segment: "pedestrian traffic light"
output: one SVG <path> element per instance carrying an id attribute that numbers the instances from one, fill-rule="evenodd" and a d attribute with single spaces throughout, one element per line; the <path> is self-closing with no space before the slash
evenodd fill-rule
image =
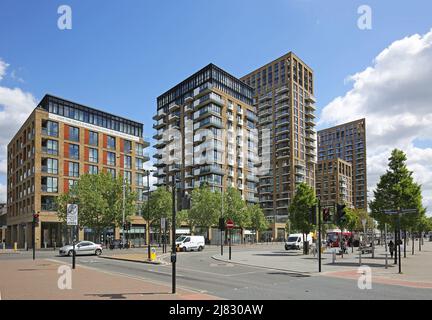
<path id="1" fill-rule="evenodd" d="M 323 211 L 323 221 L 325 222 L 329 222 L 331 221 L 330 210 L 329 208 L 324 208 Z"/>
<path id="2" fill-rule="evenodd" d="M 224 218 L 219 218 L 219 228 L 221 231 L 225 230 L 225 223 Z"/>
<path id="3" fill-rule="evenodd" d="M 124 228 L 122 228 L 126 231 L 130 231 L 131 225 L 131 223 L 130 222 L 127 222 L 124 224 Z"/>
<path id="4" fill-rule="evenodd" d="M 337 210 L 336 217 L 337 221 L 336 222 L 337 224 L 342 223 L 346 221 L 346 214 L 345 210 L 346 206 L 345 204 L 341 205 L 338 204 L 337 206 Z"/>
<path id="5" fill-rule="evenodd" d="M 309 209 L 309 213 L 308 220 L 310 224 L 317 225 L 317 220 L 316 207 L 315 205 L 313 206 Z"/>

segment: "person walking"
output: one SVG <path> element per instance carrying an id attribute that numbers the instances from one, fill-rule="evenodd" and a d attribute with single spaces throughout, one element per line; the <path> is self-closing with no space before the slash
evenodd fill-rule
<path id="1" fill-rule="evenodd" d="M 392 259 L 393 257 L 393 255 L 395 246 L 392 240 L 391 239 L 388 245 L 391 256 Z"/>

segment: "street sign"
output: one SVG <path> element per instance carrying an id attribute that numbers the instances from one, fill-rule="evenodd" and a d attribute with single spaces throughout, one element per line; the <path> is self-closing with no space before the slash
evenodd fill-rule
<path id="1" fill-rule="evenodd" d="M 400 213 L 396 210 L 384 210 L 384 213 L 388 215 L 396 215 Z"/>
<path id="2" fill-rule="evenodd" d="M 161 218 L 160 224 L 161 222 L 161 229 L 163 233 L 165 231 L 166 223 L 166 218 Z"/>
<path id="3" fill-rule="evenodd" d="M 226 228 L 228 229 L 232 229 L 234 226 L 234 222 L 232 220 L 228 220 L 226 223 Z"/>
<path id="4" fill-rule="evenodd" d="M 68 204 L 67 207 L 67 225 L 70 226 L 77 226 L 78 224 L 78 205 L 76 204 Z"/>

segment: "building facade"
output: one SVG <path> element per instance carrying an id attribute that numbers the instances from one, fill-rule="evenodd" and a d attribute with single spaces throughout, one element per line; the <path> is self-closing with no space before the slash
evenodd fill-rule
<path id="1" fill-rule="evenodd" d="M 257 109 L 258 116 L 259 142 L 259 155 L 262 160 L 262 165 L 259 182 L 259 201 L 272 227 L 272 238 L 280 240 L 285 238 L 285 228 L 288 217 L 288 209 L 298 184 L 304 182 L 315 189 L 316 143 L 315 118 L 314 78 L 313 70 L 294 54 L 290 52 L 241 78 L 248 85 L 254 89 L 254 105 Z"/>
<path id="2" fill-rule="evenodd" d="M 343 124 L 323 130 L 318 132 L 318 161 L 333 160 L 340 158 L 352 164 L 352 172 L 353 204 L 355 208 L 362 209 L 367 209 L 367 182 L 366 137 L 366 119 L 359 120 Z"/>
<path id="3" fill-rule="evenodd" d="M 0 243 L 4 241 L 6 236 L 7 222 L 7 204 L 5 203 L 0 203 Z"/>
<path id="4" fill-rule="evenodd" d="M 157 160 L 155 164 L 156 168 L 157 186 L 170 185 L 174 175 L 176 178 L 177 186 L 182 192 L 182 196 L 189 194 L 195 188 L 206 182 L 215 191 L 223 192 L 229 187 L 233 187 L 239 190 L 246 201 L 250 203 L 258 203 L 256 166 L 257 158 L 257 118 L 255 108 L 252 101 L 253 90 L 247 85 L 215 65 L 210 64 L 157 98 L 157 113 L 154 117 L 155 123 L 153 127 L 157 131 L 154 137 L 157 141 L 155 147 L 157 151 L 154 156 Z"/>
<path id="5" fill-rule="evenodd" d="M 353 207 L 352 176 L 352 167 L 350 163 L 338 158 L 333 160 L 328 160 L 318 161 L 316 173 L 316 193 L 321 202 L 321 207 L 336 208 L 336 204 L 345 204 L 351 208 Z"/>
<path id="6" fill-rule="evenodd" d="M 57 97 L 46 95 L 27 119 L 8 145 L 7 205 L 8 213 L 8 225 L 7 240 L 9 244 L 18 243 L 18 247 L 23 248 L 26 244 L 31 248 L 32 230 L 32 213 L 40 213 L 39 222 L 35 229 L 36 248 L 58 246 L 70 241 L 70 234 L 64 224 L 59 221 L 56 205 L 56 197 L 65 192 L 78 181 L 82 174 L 95 174 L 102 171 L 110 173 L 114 176 L 124 176 L 133 190 L 138 193 L 138 202 L 142 200 L 146 188 L 145 181 L 144 163 L 150 159 L 144 149 L 150 145 L 143 139 L 143 124 L 116 116 Z M 132 218 L 131 240 L 137 239 L 144 244 L 146 223 L 138 214 Z M 84 226 L 79 235 L 80 240 L 95 240 L 93 231 Z M 119 237 L 121 230 L 113 228 L 104 234 Z"/>

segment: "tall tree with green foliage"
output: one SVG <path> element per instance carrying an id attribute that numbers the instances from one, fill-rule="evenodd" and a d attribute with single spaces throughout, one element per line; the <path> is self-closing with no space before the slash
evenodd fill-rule
<path id="1" fill-rule="evenodd" d="M 250 217 L 248 214 L 246 203 L 242 198 L 241 193 L 236 188 L 230 187 L 223 193 L 224 211 L 224 215 L 225 219 L 231 219 L 234 223 L 235 227 L 239 227 L 241 230 L 241 240 L 243 243 L 243 229 L 250 224 Z"/>
<path id="2" fill-rule="evenodd" d="M 291 224 L 291 228 L 297 230 L 303 234 L 303 239 L 305 234 L 309 234 L 315 227 L 309 219 L 310 208 L 317 204 L 317 200 L 313 188 L 304 183 L 302 183 L 297 186 L 296 192 L 289 207 L 289 217 Z"/>
<path id="3" fill-rule="evenodd" d="M 160 228 L 160 218 L 166 218 L 167 220 L 171 220 L 172 206 L 172 195 L 170 191 L 165 187 L 160 187 L 153 191 L 150 195 L 150 200 L 143 202 L 142 207 L 143 217 L 147 220 L 149 224 L 149 228 L 153 226 Z"/>
<path id="4" fill-rule="evenodd" d="M 102 231 L 106 228 L 114 226 L 121 227 L 123 220 L 123 177 L 113 178 L 110 174 L 102 172 L 96 175 L 82 175 L 76 184 L 66 193 L 62 194 L 57 198 L 58 210 L 58 215 L 61 221 L 66 222 L 67 214 L 67 204 L 78 204 L 78 219 L 80 227 L 87 227 L 95 230 L 97 239 L 99 239 Z M 130 187 L 126 182 L 125 189 L 125 216 L 127 221 L 130 215 L 136 214 L 136 207 L 135 202 L 136 198 L 136 194 L 132 192 Z"/>
<path id="5" fill-rule="evenodd" d="M 256 205 L 251 205 L 247 206 L 247 213 L 249 217 L 249 224 L 247 227 L 251 228 L 256 234 L 265 230 L 267 230 L 269 225 L 267 220 L 266 219 L 262 209 L 258 204 L 254 204 Z"/>
<path id="6" fill-rule="evenodd" d="M 189 211 L 188 217 L 188 221 L 192 229 L 196 227 L 204 227 L 208 230 L 212 225 L 216 225 L 220 214 L 220 193 L 213 192 L 207 184 L 204 184 L 199 187 L 194 189 L 191 194 L 191 207 Z"/>
<path id="7" fill-rule="evenodd" d="M 422 204 L 422 197 L 421 186 L 414 181 L 413 176 L 413 172 L 408 170 L 406 165 L 407 157 L 403 151 L 397 149 L 393 150 L 389 159 L 389 167 L 386 173 L 382 175 L 374 193 L 374 200 L 370 201 L 370 206 L 373 218 L 377 220 L 381 226 L 387 223 L 395 227 L 397 223 L 397 217 L 384 214 L 384 210 L 392 209 L 397 210 L 398 208 L 403 209 L 417 209 L 417 214 L 404 214 L 401 218 L 401 229 L 406 230 L 412 230 L 415 226 L 418 220 L 425 211 Z"/>

